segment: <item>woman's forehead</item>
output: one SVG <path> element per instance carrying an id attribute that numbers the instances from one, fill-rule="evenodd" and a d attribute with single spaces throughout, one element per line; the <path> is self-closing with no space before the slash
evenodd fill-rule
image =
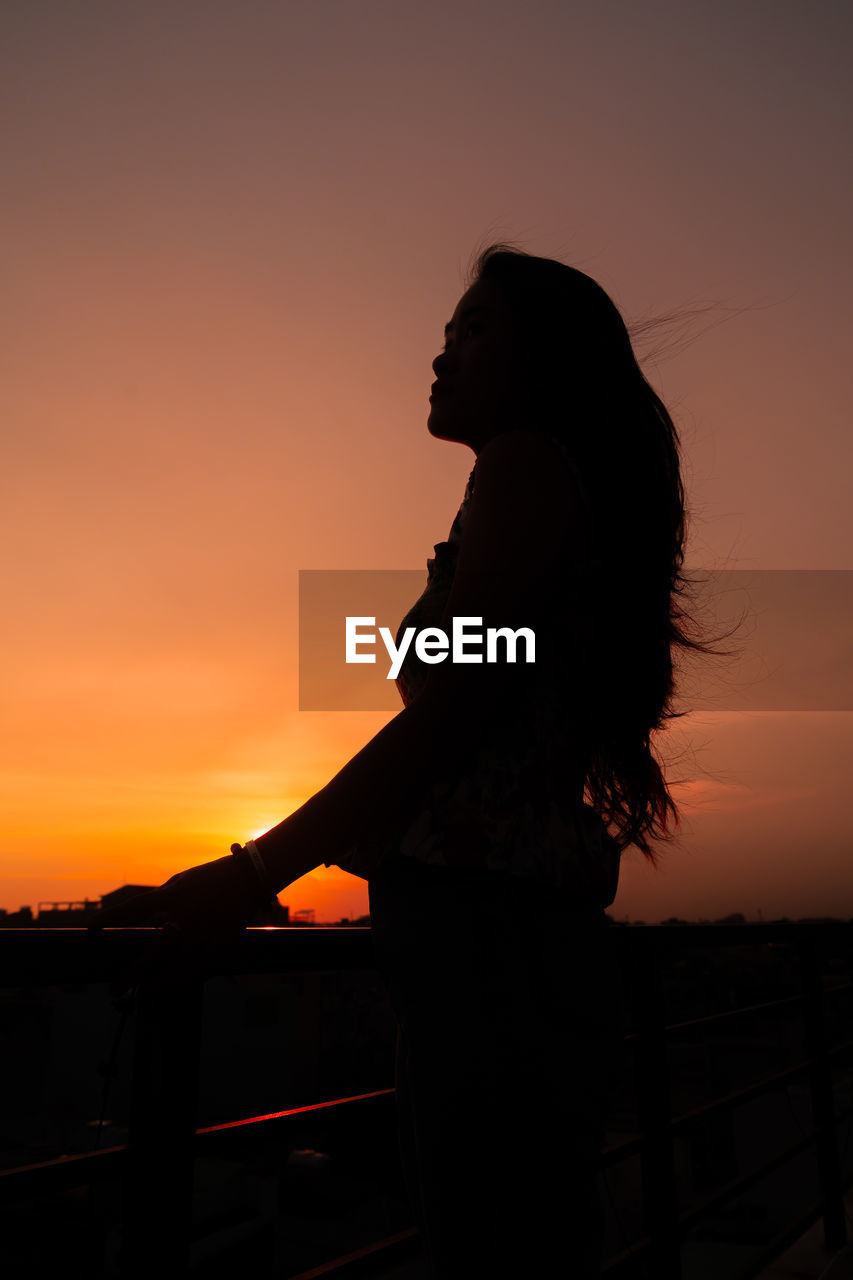
<path id="1" fill-rule="evenodd" d="M 507 314 L 509 309 L 505 298 L 501 290 L 492 281 L 478 281 L 467 290 L 459 300 L 454 312 L 454 318 L 459 318 L 467 310 L 473 307 L 482 307 L 499 314 Z"/>
<path id="2" fill-rule="evenodd" d="M 474 304 L 499 305 L 504 302 L 503 292 L 495 281 L 484 279 L 475 282 L 466 291 L 460 300 L 460 305 L 463 301 L 468 305 Z"/>

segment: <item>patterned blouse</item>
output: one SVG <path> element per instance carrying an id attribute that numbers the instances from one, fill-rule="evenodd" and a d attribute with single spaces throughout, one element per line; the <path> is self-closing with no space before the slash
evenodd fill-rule
<path id="1" fill-rule="evenodd" d="M 376 827 L 332 863 L 365 878 L 391 853 L 435 864 L 498 870 L 571 891 L 607 907 L 615 900 L 621 850 L 599 815 L 584 801 L 570 736 L 572 695 L 565 654 L 541 664 L 538 632 L 535 670 L 530 691 L 488 735 L 461 772 L 433 779 L 406 820 L 378 820 Z M 476 463 L 446 541 L 435 545 L 435 556 L 427 559 L 428 581 L 423 593 L 402 620 L 394 643 L 399 644 L 406 627 L 439 626 L 454 577 L 458 552 L 475 481 Z M 395 682 L 406 707 L 422 690 L 429 668 L 418 660 L 412 643 Z M 577 635 L 583 614 L 560 587 L 564 618 Z M 567 457 L 562 439 L 548 435 L 555 447 Z M 519 641 L 519 661 L 524 661 L 524 643 Z"/>

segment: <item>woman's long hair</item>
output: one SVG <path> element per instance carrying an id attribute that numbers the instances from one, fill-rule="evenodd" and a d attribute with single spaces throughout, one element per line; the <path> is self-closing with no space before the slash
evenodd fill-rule
<path id="1" fill-rule="evenodd" d="M 675 717 L 673 653 L 677 646 L 704 654 L 721 653 L 700 638 L 680 599 L 692 584 L 683 572 L 686 508 L 680 465 L 680 438 L 666 408 L 639 368 L 625 323 L 610 297 L 589 275 L 558 261 L 530 255 L 512 245 L 492 244 L 478 255 L 469 276 L 469 285 L 485 279 L 498 285 L 510 306 L 516 324 L 526 421 L 546 426 L 567 441 L 590 501 L 594 563 L 598 570 L 590 604 L 597 621 L 594 680 L 581 682 L 590 691 L 578 708 L 590 754 L 585 784 L 593 808 L 616 829 L 621 848 L 634 843 L 654 865 L 658 864 L 648 839 L 671 840 L 668 817 L 677 828 L 680 817 L 651 744 L 651 734 Z"/>

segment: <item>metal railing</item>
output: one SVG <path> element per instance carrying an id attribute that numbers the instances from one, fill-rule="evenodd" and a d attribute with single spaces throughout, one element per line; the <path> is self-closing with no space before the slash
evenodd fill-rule
<path id="1" fill-rule="evenodd" d="M 625 1037 L 635 1045 L 639 1136 L 605 1149 L 600 1160 L 603 1167 L 640 1153 L 646 1234 L 601 1267 L 603 1276 L 637 1276 L 639 1259 L 645 1260 L 648 1275 L 663 1280 L 682 1280 L 682 1240 L 693 1226 L 808 1148 L 814 1146 L 820 1195 L 749 1259 L 730 1280 L 752 1280 L 822 1216 L 825 1246 L 830 1253 L 842 1249 L 846 1241 L 844 1193 L 852 1178 L 842 1179 L 837 1138 L 838 1125 L 853 1112 L 852 1106 L 835 1113 L 831 1059 L 853 1048 L 853 1038 L 832 1046 L 826 1043 L 824 997 L 829 991 L 849 990 L 853 985 L 849 980 L 822 986 L 818 957 L 822 944 L 833 940 L 850 955 L 853 925 L 840 923 L 809 924 L 656 926 L 621 931 L 629 954 L 623 953 L 623 970 L 631 975 L 635 1031 Z M 814 1126 L 795 1142 L 686 1209 L 679 1209 L 673 1137 L 698 1119 L 726 1112 L 807 1072 Z M 806 1057 L 796 1064 L 673 1117 L 668 1067 L 668 1039 L 673 1032 L 713 1024 L 770 1009 L 801 1005 Z M 666 1022 L 663 975 L 664 963 L 681 949 L 743 945 L 787 945 L 796 955 L 803 990 L 799 994 L 673 1023 Z"/>
<path id="2" fill-rule="evenodd" d="M 751 1280 L 822 1216 L 826 1249 L 836 1252 L 846 1243 L 844 1193 L 852 1178 L 842 1176 L 837 1128 L 853 1109 L 835 1110 L 832 1060 L 853 1047 L 852 1039 L 828 1046 L 824 1005 L 828 993 L 852 988 L 851 980 L 823 985 L 819 955 L 826 943 L 850 958 L 853 925 L 842 923 L 792 924 L 615 927 L 633 1026 L 624 1039 L 635 1051 L 638 1134 L 602 1150 L 599 1164 L 603 1170 L 636 1155 L 641 1163 L 644 1234 L 602 1265 L 602 1275 L 681 1280 L 682 1239 L 695 1224 L 810 1147 L 814 1148 L 820 1195 L 752 1256 L 732 1280 Z M 127 1144 L 0 1171 L 0 1197 L 13 1200 L 37 1198 L 65 1188 L 121 1177 L 126 1188 L 123 1236 L 134 1244 L 123 1252 L 122 1275 L 189 1274 L 194 1159 L 197 1154 L 252 1128 L 276 1129 L 324 1109 L 387 1105 L 395 1090 L 385 1089 L 196 1129 L 203 984 L 201 980 L 140 993 L 137 999 L 132 1101 Z M 674 1151 L 675 1135 L 696 1120 L 727 1112 L 806 1073 L 814 1123 L 802 1138 L 685 1209 L 679 1207 Z M 674 1117 L 668 1073 L 668 1039 L 672 1034 L 783 1007 L 800 1005 L 806 1054 L 802 1061 Z M 664 969 L 671 957 L 690 948 L 780 944 L 796 954 L 802 990 L 797 994 L 670 1024 L 666 1020 Z M 122 929 L 91 937 L 86 930 L 0 930 L 0 985 L 108 982 L 129 966 L 150 943 L 152 929 Z M 249 930 L 219 954 L 209 976 L 375 968 L 370 928 L 297 927 Z M 414 1227 L 310 1271 L 310 1275 L 371 1275 L 419 1248 Z"/>

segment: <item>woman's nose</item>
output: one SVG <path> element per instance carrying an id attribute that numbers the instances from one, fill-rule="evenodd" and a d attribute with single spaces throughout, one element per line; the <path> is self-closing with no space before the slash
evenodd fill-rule
<path id="1" fill-rule="evenodd" d="M 446 369 L 447 361 L 447 352 L 440 352 L 432 362 L 432 368 L 437 377 Z"/>

